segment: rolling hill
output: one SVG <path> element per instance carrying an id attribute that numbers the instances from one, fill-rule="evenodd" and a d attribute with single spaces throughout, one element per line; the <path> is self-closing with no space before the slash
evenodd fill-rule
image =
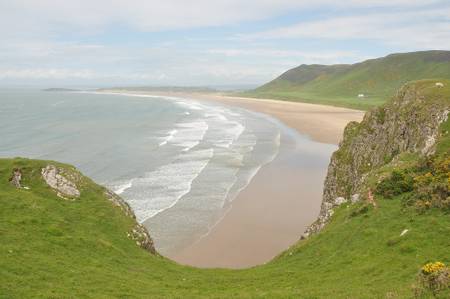
<path id="1" fill-rule="evenodd" d="M 373 59 L 354 64 L 326 65 L 301 65 L 286 72 L 272 81 L 254 90 L 243 93 L 241 95 L 251 97 L 266 98 L 332 105 L 366 110 L 371 107 L 384 103 L 397 89 L 408 81 L 424 79 L 450 79 L 450 51 L 423 51 L 407 53 L 393 54 L 381 58 Z M 365 95 L 359 99 L 358 95 Z"/>

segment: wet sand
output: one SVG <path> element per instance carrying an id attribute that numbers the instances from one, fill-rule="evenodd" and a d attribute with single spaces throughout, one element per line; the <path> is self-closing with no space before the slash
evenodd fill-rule
<path id="1" fill-rule="evenodd" d="M 251 182 L 238 196 L 232 203 L 231 208 L 209 234 L 181 252 L 169 257 L 180 263 L 202 267 L 243 268 L 265 263 L 297 241 L 307 225 L 314 221 L 319 212 L 323 180 L 328 162 L 327 158 L 336 147 L 325 144 L 321 150 L 321 159 L 312 164 L 309 159 L 299 159 L 299 152 L 285 147 L 279 154 L 276 159 L 261 169 Z"/>

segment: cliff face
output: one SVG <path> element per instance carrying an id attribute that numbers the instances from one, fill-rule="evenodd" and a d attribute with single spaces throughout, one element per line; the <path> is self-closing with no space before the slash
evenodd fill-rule
<path id="1" fill-rule="evenodd" d="M 407 152 L 422 155 L 432 155 L 435 149 L 435 144 L 439 136 L 439 125 L 447 119 L 450 108 L 450 80 L 425 80 L 410 83 L 403 86 L 389 103 L 383 106 L 368 112 L 361 123 L 352 122 L 346 127 L 343 140 L 340 145 L 338 150 L 332 155 L 324 186 L 323 200 L 319 217 L 305 232 L 305 236 L 320 231 L 329 220 L 333 213 L 333 208 L 348 201 L 355 202 L 367 197 L 368 191 L 366 180 L 369 174 L 376 169 L 393 161 L 401 154 Z"/>

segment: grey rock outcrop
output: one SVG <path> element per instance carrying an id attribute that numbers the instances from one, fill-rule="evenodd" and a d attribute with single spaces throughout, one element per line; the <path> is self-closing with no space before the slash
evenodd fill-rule
<path id="1" fill-rule="evenodd" d="M 147 229 L 142 225 L 136 222 L 135 227 L 134 225 L 133 229 L 126 235 L 131 239 L 135 241 L 137 245 L 153 254 L 156 254 L 156 252 L 153 241 Z M 136 217 L 130 206 L 119 196 L 113 192 L 105 188 L 105 194 L 106 198 L 116 206 L 120 208 L 124 214 L 136 221 Z"/>
<path id="2" fill-rule="evenodd" d="M 21 184 L 22 174 L 21 170 L 19 168 L 15 168 L 13 171 L 12 175 L 9 180 L 10 183 L 17 188 L 21 188 Z"/>
<path id="3" fill-rule="evenodd" d="M 137 245 L 153 254 L 156 254 L 156 251 L 154 247 L 153 241 L 150 236 L 147 230 L 144 226 L 140 224 L 136 224 L 130 233 L 128 233 L 128 237 L 136 242 L 136 246 Z"/>
<path id="4" fill-rule="evenodd" d="M 433 154 L 435 150 L 435 145 L 440 133 L 439 128 L 441 123 L 447 120 L 450 108 L 448 99 L 439 98 L 436 94 L 429 95 L 422 90 L 433 88 L 435 83 L 430 80 L 421 82 L 417 84 L 413 83 L 407 84 L 400 89 L 396 95 L 388 104 L 368 112 L 361 123 L 353 122 L 349 123 L 344 132 L 344 137 L 337 151 L 332 155 L 324 185 L 323 199 L 320 213 L 317 220 L 304 233 L 308 236 L 321 230 L 330 219 L 333 214 L 333 209 L 349 200 L 353 203 L 367 198 L 368 190 L 365 185 L 367 177 L 371 171 L 396 159 L 399 154 L 406 152 L 427 156 Z"/>
<path id="5" fill-rule="evenodd" d="M 107 199 L 122 210 L 124 214 L 131 218 L 136 219 L 135 215 L 130 206 L 119 196 L 110 190 L 109 189 L 105 189 L 105 194 Z"/>
<path id="6" fill-rule="evenodd" d="M 360 194 L 357 193 L 352 195 L 350 200 L 352 204 L 353 203 L 356 203 L 360 201 Z"/>
<path id="7" fill-rule="evenodd" d="M 80 179 L 74 174 L 69 174 L 64 172 L 66 171 L 62 168 L 58 168 L 53 165 L 49 165 L 41 170 L 42 177 L 49 186 L 57 192 L 57 196 L 61 198 L 66 199 L 72 200 L 77 198 L 80 196 L 80 192 L 77 187 L 75 181 L 78 181 Z"/>

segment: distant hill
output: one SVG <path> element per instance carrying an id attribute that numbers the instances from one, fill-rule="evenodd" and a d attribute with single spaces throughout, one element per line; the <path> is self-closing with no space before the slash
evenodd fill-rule
<path id="1" fill-rule="evenodd" d="M 256 89 L 242 94 L 246 96 L 326 104 L 361 109 L 367 109 L 373 106 L 377 106 L 384 102 L 400 87 L 405 83 L 413 80 L 443 78 L 450 79 L 450 51 L 423 51 L 407 53 L 393 54 L 380 58 L 367 60 L 356 64 L 320 65 L 301 65 L 286 72 L 272 81 Z"/>

